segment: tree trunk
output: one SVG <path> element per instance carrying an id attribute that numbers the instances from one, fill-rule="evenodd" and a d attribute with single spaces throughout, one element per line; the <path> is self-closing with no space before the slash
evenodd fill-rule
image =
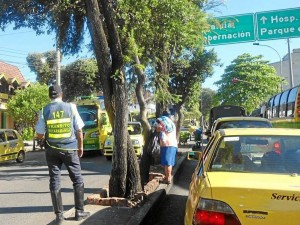
<path id="1" fill-rule="evenodd" d="M 140 108 L 140 114 L 141 122 L 143 129 L 143 136 L 145 141 L 140 163 L 140 171 L 141 181 L 142 189 L 149 180 L 149 176 L 151 160 L 151 155 L 147 151 L 149 143 L 150 135 L 151 131 L 151 127 L 147 119 L 147 114 L 146 103 L 143 94 L 145 83 L 146 78 L 143 70 L 142 70 L 140 66 L 141 64 L 138 55 L 136 55 L 135 58 L 135 62 L 137 66 L 135 67 L 135 71 L 137 75 L 138 81 L 135 91 Z"/>
<path id="2" fill-rule="evenodd" d="M 140 67 L 141 64 L 139 58 L 137 54 L 135 57 L 135 62 L 137 66 L 135 67 L 136 75 L 137 73 L 138 82 L 135 89 L 137 98 L 140 108 L 140 118 L 143 129 L 143 135 L 146 137 L 148 137 L 150 133 L 151 127 L 147 119 L 147 114 L 146 103 L 143 95 L 146 77 L 143 70 Z"/>
<path id="3" fill-rule="evenodd" d="M 109 183 L 109 193 L 111 197 L 125 197 L 126 189 L 127 163 L 127 134 L 128 112 L 124 106 L 127 103 L 126 94 L 123 90 L 126 89 L 121 87 L 125 85 L 118 81 L 115 81 L 113 87 L 114 85 L 114 92 L 120 94 L 115 97 L 115 104 L 119 106 L 116 109 L 116 115 L 119 115 L 115 119 L 115 123 L 113 128 L 114 134 L 114 150 L 112 160 L 112 169 L 110 178 Z"/>
<path id="4" fill-rule="evenodd" d="M 123 62 L 121 48 L 116 27 L 113 20 L 113 11 L 111 1 L 100 1 L 102 5 L 98 5 L 98 0 L 85 0 L 87 15 L 89 22 L 97 62 L 99 70 L 99 76 L 103 86 L 103 91 L 105 106 L 109 116 L 110 121 L 113 127 L 115 140 L 111 175 L 109 183 L 110 196 L 121 197 L 132 197 L 134 193 L 141 190 L 141 186 L 139 170 L 136 156 L 130 141 L 127 129 L 128 115 L 127 92 L 125 82 L 125 77 L 122 71 Z M 100 6 L 103 11 L 102 15 L 100 11 Z M 108 34 L 105 33 L 105 28 L 107 28 Z M 105 19 L 102 19 L 104 15 Z"/>

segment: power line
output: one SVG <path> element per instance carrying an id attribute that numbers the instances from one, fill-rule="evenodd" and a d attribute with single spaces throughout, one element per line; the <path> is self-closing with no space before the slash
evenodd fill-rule
<path id="1" fill-rule="evenodd" d="M 0 58 L 0 62 L 1 60 L 2 62 L 10 64 L 10 63 L 15 64 L 17 64 L 22 66 L 22 67 L 31 65 L 34 66 L 34 64 L 30 64 L 26 63 L 17 62 L 6 60 L 4 60 Z M 83 75 L 86 75 L 86 73 L 83 73 L 76 70 L 67 69 L 64 67 L 63 66 L 62 70 L 70 72 L 72 72 Z M 36 66 L 37 69 L 42 68 L 42 66 Z M 18 66 L 17 66 L 18 68 L 20 67 Z M 13 65 L 15 66 L 17 65 Z"/>
<path id="2" fill-rule="evenodd" d="M 16 56 L 5 54 L 0 53 L 0 55 L 11 57 L 16 58 L 23 58 L 25 57 L 17 56 Z"/>
<path id="3" fill-rule="evenodd" d="M 1 34 L 0 37 L 2 36 L 6 36 L 17 35 L 25 33 L 34 33 L 34 31 L 25 31 L 23 32 L 17 32 L 5 34 Z"/>
<path id="4" fill-rule="evenodd" d="M 9 51 L 6 52 L 12 52 L 10 53 L 15 52 L 16 54 L 20 54 L 24 55 L 28 54 L 28 51 L 21 50 L 15 49 L 5 47 L 1 47 L 0 45 L 0 49 L 4 49 Z"/>

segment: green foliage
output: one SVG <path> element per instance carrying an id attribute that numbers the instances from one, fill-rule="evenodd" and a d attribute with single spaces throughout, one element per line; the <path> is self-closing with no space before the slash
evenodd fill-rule
<path id="1" fill-rule="evenodd" d="M 170 74 L 169 89 L 171 93 L 181 96 L 181 100 L 178 104 L 178 106 L 185 106 L 186 110 L 193 112 L 199 119 L 200 111 L 199 113 L 200 105 L 201 83 L 203 83 L 206 78 L 212 76 L 213 72 L 213 66 L 218 64 L 218 60 L 216 54 L 213 50 L 211 51 L 203 51 L 200 49 L 194 49 L 190 51 L 185 50 L 182 55 L 172 60 L 170 66 Z"/>
<path id="2" fill-rule="evenodd" d="M 46 85 L 42 85 L 37 83 L 25 89 L 16 90 L 16 94 L 10 98 L 7 104 L 7 108 L 9 116 L 11 116 L 17 125 L 21 127 L 34 127 L 35 123 L 36 123 L 39 110 L 44 106 L 50 101 L 48 95 L 48 88 Z"/>
<path id="3" fill-rule="evenodd" d="M 35 134 L 34 129 L 31 127 L 26 127 L 23 129 L 22 136 L 23 140 L 33 140 L 33 138 Z"/>
<path id="4" fill-rule="evenodd" d="M 263 60 L 261 55 L 257 56 L 252 56 L 249 54 L 244 54 L 239 56 L 225 69 L 225 73 L 221 76 L 221 80 L 214 83 L 219 87 L 216 96 L 219 101 L 224 104 L 240 105 L 244 107 L 247 113 L 251 112 L 260 105 L 260 103 L 266 99 L 267 97 L 276 93 L 280 90 L 281 77 L 277 76 L 274 67 L 268 65 L 268 61 Z M 232 82 L 233 78 L 237 78 L 239 82 L 235 83 Z"/>
<path id="5" fill-rule="evenodd" d="M 193 1 L 185 0 L 144 1 L 128 0 L 122 0 L 118 1 L 119 19 L 122 23 L 121 30 L 120 30 L 122 38 L 127 38 L 130 36 L 136 41 L 132 42 L 130 38 L 130 43 L 134 43 L 139 47 L 137 48 L 131 44 L 129 50 L 131 50 L 135 55 L 137 51 L 142 52 L 144 56 L 158 57 L 163 53 L 161 50 L 167 51 L 171 53 L 171 51 L 181 52 L 183 46 L 196 47 L 201 47 L 201 31 L 203 31 L 209 27 L 206 22 L 205 15 Z"/>
<path id="6" fill-rule="evenodd" d="M 212 90 L 208 88 L 203 88 L 200 99 L 201 103 L 201 112 L 205 119 L 208 120 L 210 111 L 211 108 L 215 106 L 214 101 L 214 96 L 216 95 L 216 91 Z"/>
<path id="7" fill-rule="evenodd" d="M 29 54 L 26 59 L 29 67 L 31 71 L 36 73 L 37 77 L 36 80 L 41 83 L 50 85 L 55 78 L 56 76 L 56 51 L 47 51 L 49 52 L 41 53 L 37 53 Z"/>
<path id="8" fill-rule="evenodd" d="M 57 34 L 57 43 L 63 53 L 75 53 L 80 50 L 84 35 L 85 27 L 85 2 L 83 1 L 72 0 L 56 1 L 41 0 L 37 1 L 29 0 L 13 0 L 15 1 L 0 0 L 0 28 L 5 29 L 8 24 L 14 24 L 14 29 L 18 29 L 22 27 L 32 28 L 37 34 L 56 32 Z"/>
<path id="9" fill-rule="evenodd" d="M 169 80 L 168 71 L 162 69 L 169 67 L 170 60 L 177 55 L 182 53 L 183 49 L 187 49 L 202 48 L 202 39 L 201 32 L 208 28 L 204 14 L 199 8 L 200 1 L 195 2 L 187 0 L 142 1 L 128 0 L 122 0 L 118 2 L 118 15 L 122 25 L 120 30 L 121 38 L 125 44 L 122 45 L 126 47 L 124 53 L 133 59 L 137 56 L 141 59 L 142 64 L 155 68 L 156 100 L 160 102 L 164 105 L 180 101 L 180 94 L 169 92 L 168 84 Z"/>
<path id="10" fill-rule="evenodd" d="M 195 115 L 193 118 L 199 118 L 200 114 L 200 101 L 199 101 L 201 93 L 201 83 L 199 82 L 195 82 L 191 88 L 192 91 L 191 92 L 187 99 L 187 100 L 184 105 L 185 105 L 185 109 Z"/>
<path id="11" fill-rule="evenodd" d="M 84 60 L 78 60 L 66 66 L 61 72 L 62 76 L 63 98 L 69 101 L 73 101 L 75 96 L 81 96 L 95 94 L 100 91 L 101 87 L 99 80 L 97 77 L 98 73 L 98 67 L 96 61 L 93 59 L 86 59 Z"/>

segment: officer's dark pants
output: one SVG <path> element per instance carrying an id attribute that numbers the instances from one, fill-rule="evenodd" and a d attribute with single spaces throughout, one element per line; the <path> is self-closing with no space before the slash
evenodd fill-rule
<path id="1" fill-rule="evenodd" d="M 79 158 L 76 150 L 67 151 L 59 150 L 54 149 L 47 147 L 45 153 L 46 151 L 46 160 L 48 165 L 50 180 L 49 188 L 54 191 L 60 189 L 61 177 L 61 168 L 64 163 L 69 173 L 69 176 L 73 183 L 73 186 L 80 185 L 78 184 L 83 184 L 83 179 L 81 175 L 81 167 Z"/>
<path id="2" fill-rule="evenodd" d="M 60 186 L 61 180 L 61 168 L 64 163 L 69 173 L 69 176 L 73 183 L 74 191 L 75 209 L 76 207 L 75 216 L 75 220 L 80 220 L 85 218 L 90 215 L 88 212 L 84 212 L 83 208 L 84 204 L 83 198 L 84 192 L 84 187 L 83 180 L 81 174 L 81 167 L 78 155 L 76 150 L 68 151 L 58 150 L 47 147 L 46 150 L 46 159 L 48 166 L 49 173 L 50 179 L 50 183 L 49 185 L 51 196 L 53 206 L 56 217 L 55 224 L 60 225 L 64 219 L 63 214 L 63 207 L 61 193 L 60 189 L 61 185 Z"/>

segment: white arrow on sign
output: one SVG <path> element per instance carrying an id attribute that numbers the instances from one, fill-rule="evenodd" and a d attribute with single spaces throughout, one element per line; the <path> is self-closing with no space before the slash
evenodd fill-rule
<path id="1" fill-rule="evenodd" d="M 268 19 L 264 16 L 260 18 L 262 19 L 260 19 L 264 25 L 266 23 L 264 22 Z"/>

